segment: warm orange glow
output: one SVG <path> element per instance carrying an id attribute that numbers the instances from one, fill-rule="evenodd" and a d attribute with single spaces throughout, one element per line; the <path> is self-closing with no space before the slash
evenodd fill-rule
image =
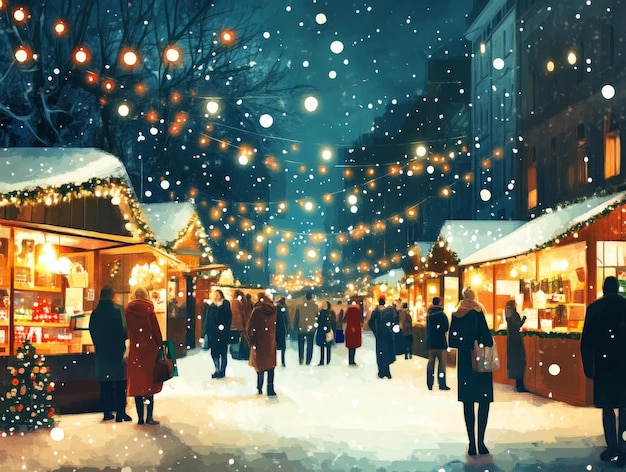
<path id="1" fill-rule="evenodd" d="M 135 93 L 139 96 L 143 96 L 146 94 L 147 90 L 145 83 L 139 83 L 135 85 L 134 89 Z"/>
<path id="2" fill-rule="evenodd" d="M 247 213 L 248 210 L 246 205 L 244 204 L 240 204 L 238 208 L 238 212 L 241 214 L 243 214 Z"/>
<path id="3" fill-rule="evenodd" d="M 167 47 L 164 51 L 163 56 L 165 61 L 171 64 L 177 63 L 181 59 L 181 55 L 182 55 L 180 50 L 177 46 L 173 45 Z"/>
<path id="4" fill-rule="evenodd" d="M 56 35 L 58 36 L 62 36 L 66 34 L 68 30 L 67 25 L 64 20 L 57 20 L 53 26 L 53 30 Z"/>
<path id="5" fill-rule="evenodd" d="M 149 110 L 146 114 L 146 121 L 150 123 L 154 123 L 158 121 L 159 117 L 158 113 L 154 110 Z"/>
<path id="6" fill-rule="evenodd" d="M 85 47 L 83 46 L 79 46 L 81 47 L 76 48 L 73 53 L 73 57 L 76 64 L 83 65 L 87 63 L 90 59 L 90 54 L 89 50 Z"/>
<path id="7" fill-rule="evenodd" d="M 223 45 L 229 46 L 233 44 L 236 40 L 236 36 L 234 31 L 232 30 L 228 29 L 223 31 L 220 35 L 221 39 Z"/>
<path id="8" fill-rule="evenodd" d="M 325 194 L 323 197 L 323 201 L 326 203 L 332 203 L 333 201 L 333 195 L 331 194 Z"/>
<path id="9" fill-rule="evenodd" d="M 487 169 L 491 167 L 491 161 L 488 159 L 484 159 L 481 164 L 483 168 Z"/>
<path id="10" fill-rule="evenodd" d="M 88 84 L 90 85 L 94 85 L 98 82 L 99 78 L 97 74 L 93 72 L 87 72 L 85 79 Z"/>
<path id="11" fill-rule="evenodd" d="M 170 97 L 170 100 L 172 104 L 179 104 L 182 98 L 180 93 L 175 91 L 174 93 L 173 91 Z"/>
<path id="12" fill-rule="evenodd" d="M 418 213 L 416 208 L 412 208 L 414 207 L 410 208 L 406 211 L 406 216 L 411 219 L 413 219 L 417 218 Z"/>
<path id="13" fill-rule="evenodd" d="M 503 152 L 502 148 L 495 148 L 493 151 L 492 156 L 495 158 L 500 158 L 503 156 Z"/>
<path id="14" fill-rule="evenodd" d="M 32 53 L 30 49 L 28 47 L 24 46 L 20 46 L 14 51 L 14 56 L 17 62 L 21 63 L 25 63 L 29 62 L 32 58 Z"/>
<path id="15" fill-rule="evenodd" d="M 22 23 L 26 21 L 28 19 L 29 15 L 28 11 L 23 7 L 17 7 L 13 12 L 13 19 L 18 23 Z"/>
<path id="16" fill-rule="evenodd" d="M 221 230 L 217 228 L 215 228 L 210 231 L 209 235 L 212 240 L 219 240 L 221 237 Z"/>
<path id="17" fill-rule="evenodd" d="M 114 80 L 112 79 L 106 79 L 103 83 L 103 89 L 107 92 L 111 92 L 116 89 L 116 84 Z"/>
<path id="18" fill-rule="evenodd" d="M 134 68 L 139 64 L 140 60 L 138 53 L 132 49 L 126 49 L 121 52 L 120 57 L 122 64 L 130 68 Z"/>

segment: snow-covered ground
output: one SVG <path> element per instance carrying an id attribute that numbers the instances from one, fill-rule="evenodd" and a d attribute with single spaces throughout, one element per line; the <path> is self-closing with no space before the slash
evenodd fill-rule
<path id="1" fill-rule="evenodd" d="M 377 379 L 372 334 L 364 333 L 364 346 L 357 351 L 358 368 L 347 366 L 347 351 L 343 345 L 334 346 L 331 365 L 318 367 L 319 350 L 316 346 L 312 366 L 298 366 L 296 346 L 292 343 L 287 353 L 287 366 L 276 368 L 276 399 L 256 394 L 256 375 L 246 362 L 229 359 L 226 379 L 212 379 L 213 365 L 208 352 L 196 349 L 178 361 L 179 376 L 166 383 L 163 392 L 155 396 L 155 417 L 162 422 L 158 427 L 131 423 L 102 422 L 102 414 L 61 415 L 57 424 L 64 436 L 61 440 L 48 430 L 0 438 L 0 469 L 4 472 L 23 471 L 112 471 L 133 472 L 156 471 L 426 471 L 442 472 L 463 471 L 599 471 L 615 469 L 615 465 L 602 463 L 598 457 L 604 446 L 599 409 L 572 406 L 533 395 L 515 393 L 510 386 L 495 384 L 495 400 L 491 408 L 486 443 L 492 454 L 471 459 L 466 456 L 467 443 L 461 405 L 457 401 L 455 370 L 448 368 L 450 391 L 427 390 L 425 382 L 425 360 L 414 356 L 410 361 L 399 355 L 391 370 L 394 379 Z M 134 406 L 131 401 L 126 411 L 135 418 Z"/>

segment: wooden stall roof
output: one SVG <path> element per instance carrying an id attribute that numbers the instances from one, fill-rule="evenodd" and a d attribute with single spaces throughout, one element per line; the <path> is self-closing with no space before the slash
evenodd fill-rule
<path id="1" fill-rule="evenodd" d="M 511 233 L 476 252 L 460 259 L 459 265 L 465 266 L 500 260 L 529 253 L 540 248 L 553 244 L 557 240 L 565 237 L 592 224 L 598 217 L 608 214 L 618 207 L 626 203 L 626 190 L 608 195 L 598 195 L 587 198 L 579 202 L 561 206 L 547 211 L 542 215 L 526 223 Z"/>
<path id="2" fill-rule="evenodd" d="M 443 273 L 452 265 L 457 265 L 459 261 L 465 258 L 509 234 L 523 225 L 525 221 L 479 220 L 446 220 L 442 225 L 438 238 L 432 246 L 423 269 L 436 273 Z"/>
<path id="3" fill-rule="evenodd" d="M 130 238 L 133 242 L 152 241 L 154 237 L 144 218 L 124 165 L 117 157 L 94 148 L 2 148 L 0 152 L 3 171 L 0 175 L 0 219 L 18 222 L 24 224 L 47 226 Z"/>

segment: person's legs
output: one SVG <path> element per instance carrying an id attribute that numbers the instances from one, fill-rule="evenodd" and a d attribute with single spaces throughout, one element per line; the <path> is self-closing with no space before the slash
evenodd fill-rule
<path id="1" fill-rule="evenodd" d="M 440 390 L 451 390 L 447 385 L 446 378 L 446 363 L 445 356 L 446 352 L 443 348 L 437 351 L 436 355 L 438 367 L 437 372 L 438 370 L 438 384 Z"/>
<path id="2" fill-rule="evenodd" d="M 464 417 L 469 443 L 468 451 L 468 455 L 472 456 L 476 456 L 476 442 L 474 425 L 475 423 L 475 419 L 474 406 L 473 402 L 463 402 Z"/>
<path id="3" fill-rule="evenodd" d="M 257 372 L 257 392 L 259 395 L 262 394 L 262 391 L 264 379 L 264 371 L 259 371 L 261 372 Z"/>
<path id="4" fill-rule="evenodd" d="M 426 371 L 427 371 L 427 386 L 429 390 L 432 390 L 433 385 L 434 381 L 434 369 L 436 354 L 436 350 L 432 349 L 429 349 L 428 354 L 428 359 Z"/>
<path id="5" fill-rule="evenodd" d="M 349 365 L 356 365 L 355 358 L 355 356 L 356 348 L 350 348 L 348 349 L 349 357 Z"/>
<path id="6" fill-rule="evenodd" d="M 602 452 L 600 458 L 604 461 L 609 461 L 617 455 L 618 447 L 617 428 L 615 412 L 613 408 L 602 408 L 602 421 L 605 439 L 607 446 L 606 450 Z"/>
<path id="7" fill-rule="evenodd" d="M 126 384 L 127 384 L 126 380 L 119 380 L 115 382 L 115 396 L 116 422 L 128 421 L 132 421 L 132 418 L 126 414 Z"/>
<path id="8" fill-rule="evenodd" d="M 227 365 L 228 357 L 228 346 L 226 343 L 220 350 L 220 377 L 225 377 L 225 373 Z"/>
<path id="9" fill-rule="evenodd" d="M 331 356 L 331 347 L 332 346 L 328 345 L 326 347 L 326 352 L 327 364 L 330 364 Z"/>
<path id="10" fill-rule="evenodd" d="M 308 333 L 305 335 L 306 339 L 306 365 L 310 365 L 312 359 L 313 351 L 313 340 L 314 334 L 312 333 Z"/>
<path id="11" fill-rule="evenodd" d="M 478 409 L 478 452 L 481 454 L 489 454 L 489 450 L 487 448 L 484 443 L 485 434 L 487 425 L 490 406 L 490 402 L 480 402 Z"/>
<path id="12" fill-rule="evenodd" d="M 214 363 L 215 368 L 215 372 L 212 374 L 212 378 L 216 378 L 219 376 L 220 370 L 220 366 L 219 353 L 217 348 L 213 347 L 211 349 L 211 356 Z"/>
<path id="13" fill-rule="evenodd" d="M 138 424 L 144 424 L 144 400 L 143 396 L 136 396 L 134 397 L 136 409 L 138 416 Z"/>
<path id="14" fill-rule="evenodd" d="M 114 417 L 113 413 L 114 409 L 114 393 L 113 386 L 114 382 L 110 381 L 100 381 L 100 400 L 103 413 L 103 420 L 105 421 L 113 419 Z"/>
<path id="15" fill-rule="evenodd" d="M 281 363 L 284 368 L 286 366 L 285 359 L 286 349 L 282 349 L 281 352 Z"/>
<path id="16" fill-rule="evenodd" d="M 276 396 L 276 393 L 274 389 L 274 376 L 275 370 L 276 369 L 272 368 L 267 371 L 268 380 L 267 395 L 270 397 Z"/>
<path id="17" fill-rule="evenodd" d="M 325 350 L 324 346 L 320 346 L 320 360 L 318 365 L 322 366 L 324 365 L 325 357 Z"/>
<path id="18" fill-rule="evenodd" d="M 624 436 L 626 433 L 626 408 L 619 408 L 618 411 L 619 418 L 618 419 L 618 432 L 617 436 L 618 446 L 618 457 L 617 464 L 620 468 L 626 466 L 626 439 Z"/>
<path id="19" fill-rule="evenodd" d="M 158 425 L 159 423 L 160 422 L 153 419 L 154 401 L 154 397 L 153 395 L 145 397 L 145 398 L 147 405 L 146 420 L 146 424 L 151 425 Z"/>
<path id="20" fill-rule="evenodd" d="M 299 364 L 303 364 L 304 360 L 304 353 L 305 335 L 303 334 L 298 334 L 298 346 L 299 360 Z"/>

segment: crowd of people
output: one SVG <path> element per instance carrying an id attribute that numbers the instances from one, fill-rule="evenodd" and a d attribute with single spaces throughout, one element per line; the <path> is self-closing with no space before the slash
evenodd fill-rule
<path id="1" fill-rule="evenodd" d="M 202 336 L 204 348 L 210 350 L 215 368 L 212 378 L 225 378 L 229 347 L 234 358 L 247 360 L 256 373 L 256 391 L 261 396 L 265 384 L 267 397 L 275 397 L 275 371 L 279 351 L 281 366 L 286 367 L 285 354 L 289 337 L 297 339 L 299 364 L 311 365 L 314 345 L 320 348 L 319 367 L 330 364 L 333 345 L 339 340 L 348 351 L 348 366 L 356 366 L 356 350 L 362 345 L 363 311 L 357 300 L 349 300 L 344 313 L 342 304 L 333 305 L 326 299 L 319 306 L 310 292 L 297 304 L 292 323 L 284 296 L 275 302 L 267 292 L 258 292 L 254 299 L 237 289 L 229 302 L 221 289 L 216 289 L 202 311 Z M 153 304 L 146 289 L 138 286 L 125 309 L 114 302 L 115 292 L 108 284 L 101 289 L 99 303 L 91 314 L 89 328 L 95 347 L 95 377 L 99 380 L 103 420 L 133 421 L 125 410 L 127 397 L 134 397 L 138 424 L 159 425 L 154 416 L 154 395 L 162 390 L 162 383 L 153 381 L 153 367 L 163 343 Z M 486 310 L 476 298 L 474 291 L 468 287 L 463 290 L 461 299 L 449 319 L 438 296 L 433 298 L 426 315 L 426 346 L 428 353 L 426 384 L 431 391 L 436 382 L 440 390 L 451 390 L 446 381 L 447 352 L 450 347 L 457 350 L 457 396 L 462 405 L 468 441 L 467 455 L 472 456 L 490 454 L 485 442 L 490 405 L 493 401 L 493 373 L 476 368 L 476 346 L 489 347 L 495 344 L 485 317 Z M 607 448 L 601 455 L 602 460 L 616 462 L 619 467 L 626 466 L 626 324 L 626 299 L 618 294 L 618 279 L 610 276 L 605 279 L 603 286 L 604 296 L 589 305 L 581 338 L 581 352 L 585 375 L 594 381 L 594 406 L 601 408 Z M 406 304 L 398 299 L 390 306 L 381 295 L 366 324 L 374 335 L 378 378 L 392 378 L 390 367 L 398 354 L 395 344 L 400 338 L 405 359 L 411 359 L 413 342 L 412 319 Z M 517 312 L 514 300 L 508 300 L 504 308 L 507 325 L 507 376 L 514 380 L 516 392 L 527 392 L 523 381 L 527 363 L 520 331 L 526 319 Z"/>

